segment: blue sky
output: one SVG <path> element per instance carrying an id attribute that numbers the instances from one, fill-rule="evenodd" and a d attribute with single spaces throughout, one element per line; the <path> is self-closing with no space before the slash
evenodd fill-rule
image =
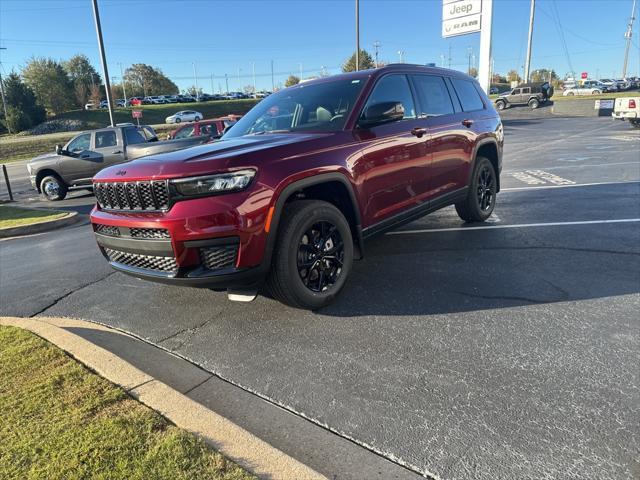
<path id="1" fill-rule="evenodd" d="M 258 89 L 271 89 L 270 64 L 273 59 L 276 83 L 281 83 L 290 73 L 298 74 L 301 63 L 304 77 L 317 75 L 323 66 L 331 73 L 338 73 L 340 65 L 354 50 L 354 0 L 277 0 L 273 1 L 171 0 L 99 0 L 110 76 L 120 80 L 120 64 L 146 63 L 159 67 L 183 89 L 193 84 L 193 61 L 196 65 L 199 85 L 206 91 L 224 89 L 226 72 L 230 91 L 251 84 L 254 64 Z M 572 70 L 603 78 L 621 75 L 625 40 L 623 36 L 631 11 L 632 0 L 537 0 L 532 68 L 553 68 L 562 76 Z M 32 55 L 65 59 L 76 53 L 86 53 L 99 71 L 98 52 L 90 0 L 0 0 L 0 46 L 7 47 L 0 54 L 4 74 L 21 68 Z M 372 52 L 373 41 L 381 42 L 380 60 L 398 61 L 398 50 L 404 50 L 404 60 L 412 63 L 443 62 L 447 67 L 450 48 L 452 68 L 466 70 L 469 50 L 478 55 L 479 33 L 446 40 L 441 38 L 442 0 L 361 0 L 361 46 Z M 525 55 L 530 0 L 494 0 L 493 51 L 496 72 L 504 73 L 513 68 L 522 69 Z M 628 73 L 640 74 L 640 28 L 636 20 Z M 567 48 L 565 52 L 559 31 L 561 24 Z"/>

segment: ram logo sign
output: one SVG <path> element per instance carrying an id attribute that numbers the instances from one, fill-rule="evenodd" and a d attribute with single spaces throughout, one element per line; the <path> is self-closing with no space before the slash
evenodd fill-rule
<path id="1" fill-rule="evenodd" d="M 481 31 L 481 22 L 482 0 L 443 0 L 443 10 L 442 35 L 444 38 Z"/>

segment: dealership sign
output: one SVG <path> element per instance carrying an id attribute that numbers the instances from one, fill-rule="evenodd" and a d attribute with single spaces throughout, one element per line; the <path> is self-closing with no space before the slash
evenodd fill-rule
<path id="1" fill-rule="evenodd" d="M 442 33 L 443 38 L 477 32 L 481 31 L 481 22 L 482 0 L 443 0 Z"/>

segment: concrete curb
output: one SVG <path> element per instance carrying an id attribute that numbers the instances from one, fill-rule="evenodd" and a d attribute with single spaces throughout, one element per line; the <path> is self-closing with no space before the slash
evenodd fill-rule
<path id="1" fill-rule="evenodd" d="M 18 327 L 31 331 L 62 349 L 82 363 L 108 380 L 122 387 L 136 399 L 160 413 L 179 427 L 200 437 L 218 451 L 244 468 L 261 478 L 273 480 L 328 480 L 326 476 L 322 475 L 255 436 L 224 417 L 198 403 L 139 369 L 112 353 L 71 332 L 72 328 L 111 331 L 111 329 L 84 321 L 60 318 L 40 317 L 36 320 L 11 317 L 0 317 L 0 325 Z"/>
<path id="2" fill-rule="evenodd" d="M 28 235 L 44 232 L 64 227 L 79 221 L 78 212 L 70 212 L 67 216 L 53 220 L 36 223 L 28 225 L 19 226 L 10 228 L 0 229 L 0 238 L 5 238 Z"/>

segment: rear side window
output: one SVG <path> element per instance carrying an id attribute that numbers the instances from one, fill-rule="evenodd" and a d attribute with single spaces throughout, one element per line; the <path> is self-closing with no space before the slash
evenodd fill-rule
<path id="1" fill-rule="evenodd" d="M 484 104 L 479 94 L 475 88 L 472 81 L 455 78 L 453 77 L 452 82 L 462 105 L 463 111 L 475 111 L 484 109 Z"/>
<path id="2" fill-rule="evenodd" d="M 195 127 L 192 125 L 183 128 L 177 132 L 174 138 L 176 139 L 181 138 L 185 138 L 193 136 Z"/>
<path id="3" fill-rule="evenodd" d="M 125 137 L 128 145 L 129 144 L 134 144 L 145 143 L 146 139 L 134 128 L 124 129 Z"/>
<path id="4" fill-rule="evenodd" d="M 428 75 L 417 75 L 412 77 L 418 95 L 420 106 L 420 114 L 424 116 L 437 116 L 450 114 L 454 114 L 454 108 L 443 78 L 438 76 Z"/>
<path id="5" fill-rule="evenodd" d="M 380 80 L 376 85 L 368 100 L 364 110 L 368 107 L 377 103 L 392 102 L 401 102 L 404 108 L 404 118 L 415 118 L 416 114 L 415 107 L 408 81 L 405 75 L 387 75 Z"/>
<path id="6" fill-rule="evenodd" d="M 116 132 L 112 130 L 107 131 L 102 131 L 96 132 L 95 137 L 95 148 L 104 148 L 109 147 L 116 146 L 117 142 L 116 137 Z"/>

